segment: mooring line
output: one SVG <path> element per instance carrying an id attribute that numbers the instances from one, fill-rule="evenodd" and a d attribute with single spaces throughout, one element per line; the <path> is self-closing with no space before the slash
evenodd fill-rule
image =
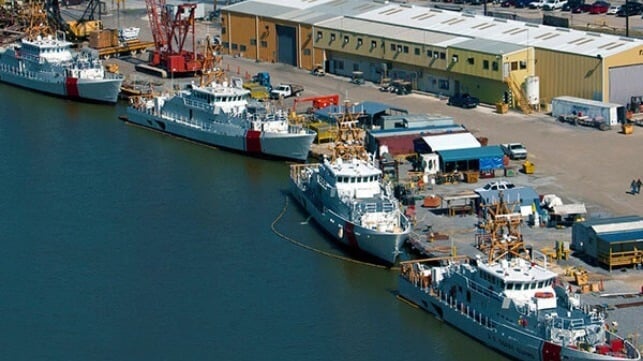
<path id="1" fill-rule="evenodd" d="M 280 232 L 276 229 L 276 225 L 283 217 L 285 213 L 288 208 L 288 196 L 285 196 L 285 200 L 283 208 L 279 214 L 272 223 L 271 226 L 272 231 L 278 236 L 286 240 L 295 245 L 310 251 L 332 258 L 344 261 L 371 267 L 390 270 L 399 270 L 399 267 L 388 267 L 374 263 L 367 262 L 358 260 L 326 251 L 310 246 L 288 236 Z"/>

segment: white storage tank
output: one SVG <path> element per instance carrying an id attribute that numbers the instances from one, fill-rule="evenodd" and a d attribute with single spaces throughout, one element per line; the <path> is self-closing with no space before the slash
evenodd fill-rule
<path id="1" fill-rule="evenodd" d="M 539 90 L 539 76 L 528 76 L 525 81 L 525 86 L 527 101 L 529 105 L 537 105 L 540 103 Z"/>

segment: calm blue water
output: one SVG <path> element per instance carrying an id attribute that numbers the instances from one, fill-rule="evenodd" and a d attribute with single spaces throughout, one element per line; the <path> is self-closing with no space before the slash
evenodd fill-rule
<path id="1" fill-rule="evenodd" d="M 350 360 L 497 360 L 503 358 L 460 333 L 396 299 L 396 272 L 339 261 L 298 247 L 272 233 L 271 223 L 287 207 L 276 228 L 290 237 L 325 250 L 342 253 L 311 224 L 305 223 L 306 215 L 286 198 L 288 166 L 285 162 L 256 159 L 194 144 L 125 124 L 116 118 L 125 111 L 123 106 L 81 104 L 37 94 L 0 84 L 0 229 L 2 246 L 0 268 L 0 359 L 7 360 Z"/>

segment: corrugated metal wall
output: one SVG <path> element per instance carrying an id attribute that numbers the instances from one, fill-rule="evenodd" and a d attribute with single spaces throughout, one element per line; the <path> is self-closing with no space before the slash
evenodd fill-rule
<path id="1" fill-rule="evenodd" d="M 540 49 L 535 49 L 535 63 L 536 73 L 540 78 L 540 93 L 541 103 L 550 103 L 552 98 L 565 95 L 588 99 L 603 101 L 602 96 L 602 84 L 603 62 L 601 58 L 584 56 L 557 52 Z"/>
<path id="2" fill-rule="evenodd" d="M 612 68 L 609 69 L 609 102 L 626 105 L 630 100 L 630 96 L 639 96 L 643 95 L 643 64 L 638 65 Z"/>

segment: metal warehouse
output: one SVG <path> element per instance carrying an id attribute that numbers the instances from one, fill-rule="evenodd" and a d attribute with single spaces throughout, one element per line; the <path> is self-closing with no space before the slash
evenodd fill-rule
<path id="1" fill-rule="evenodd" d="M 572 240 L 571 247 L 575 250 L 585 253 L 591 260 L 608 267 L 610 272 L 614 266 L 633 266 L 640 265 L 643 260 L 643 218 L 638 216 L 627 216 L 623 217 L 598 219 L 575 223 L 572 228 Z"/>
<path id="2" fill-rule="evenodd" d="M 470 92 L 486 103 L 493 104 L 503 101 L 526 112 L 541 110 L 548 111 L 553 98 L 564 95 L 626 105 L 630 96 L 643 94 L 643 83 L 630 80 L 643 78 L 643 40 L 548 26 L 383 1 L 337 0 L 282 0 L 277 4 L 269 0 L 251 0 L 225 7 L 221 12 L 223 52 L 261 61 L 285 63 L 304 69 L 313 69 L 318 63 L 331 73 L 348 76 L 354 71 L 361 71 L 367 80 L 378 82 L 385 78 L 398 78 L 411 82 L 414 88 L 447 96 L 462 92 Z"/>

